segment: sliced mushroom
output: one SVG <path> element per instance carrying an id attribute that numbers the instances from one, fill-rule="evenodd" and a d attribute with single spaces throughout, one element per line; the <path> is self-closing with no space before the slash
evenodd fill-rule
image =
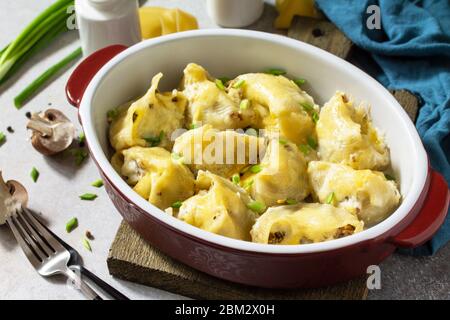
<path id="1" fill-rule="evenodd" d="M 31 140 L 33 147 L 39 152 L 45 155 L 53 155 L 63 151 L 71 145 L 75 136 L 75 127 L 71 122 L 61 111 L 54 109 L 49 109 L 44 112 L 32 114 L 31 118 L 27 125 L 27 128 L 32 130 L 33 132 Z"/>
<path id="2" fill-rule="evenodd" d="M 13 180 L 6 182 L 3 179 L 1 171 L 0 172 L 0 225 L 4 224 L 9 216 L 16 210 L 20 209 L 21 206 L 26 206 L 28 201 L 28 195 L 25 187 L 18 182 Z"/>
<path id="3" fill-rule="evenodd" d="M 23 207 L 27 207 L 28 201 L 28 194 L 26 188 L 19 182 L 15 180 L 8 180 L 5 184 L 9 187 L 9 191 L 12 197 L 18 201 Z"/>

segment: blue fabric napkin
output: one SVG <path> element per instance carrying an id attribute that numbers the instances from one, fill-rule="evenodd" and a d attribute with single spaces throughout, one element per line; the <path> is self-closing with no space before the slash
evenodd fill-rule
<path id="1" fill-rule="evenodd" d="M 359 60 L 363 63 L 364 69 L 389 89 L 406 89 L 418 95 L 422 100 L 416 124 L 417 129 L 428 153 L 433 168 L 442 174 L 450 186 L 450 19 L 450 0 L 316 0 L 317 5 L 331 21 L 359 47 L 366 51 L 365 56 L 360 56 Z M 450 213 L 444 224 L 432 240 L 423 246 L 410 250 L 403 250 L 403 252 L 418 255 L 431 255 L 450 240 Z M 377 5 L 381 14 L 381 29 L 368 29 L 367 20 L 374 12 L 367 8 L 372 5 Z"/>

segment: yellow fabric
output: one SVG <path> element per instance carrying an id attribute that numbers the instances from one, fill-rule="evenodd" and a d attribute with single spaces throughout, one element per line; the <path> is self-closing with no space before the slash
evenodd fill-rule
<path id="1" fill-rule="evenodd" d="M 143 7 L 139 9 L 142 38 L 146 39 L 177 32 L 189 30 L 198 29 L 198 24 L 196 18 L 188 13 L 176 8 L 170 9 L 159 7 Z"/>
<path id="2" fill-rule="evenodd" d="M 281 29 L 285 29 L 290 27 L 294 16 L 302 16 L 315 18 L 319 18 L 322 16 L 315 7 L 314 4 L 314 0 L 276 0 L 276 7 L 279 14 L 275 21 L 275 27 Z"/>

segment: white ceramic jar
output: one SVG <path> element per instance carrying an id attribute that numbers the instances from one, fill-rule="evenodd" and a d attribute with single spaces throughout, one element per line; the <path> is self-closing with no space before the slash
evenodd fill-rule
<path id="1" fill-rule="evenodd" d="M 264 8 L 264 0 L 207 0 L 207 8 L 209 16 L 219 25 L 223 27 L 238 28 L 248 26 L 254 22 L 262 15 Z"/>
<path id="2" fill-rule="evenodd" d="M 138 0 L 75 0 L 75 9 L 77 17 L 77 22 L 84 55 L 86 56 L 104 47 L 115 44 L 120 44 L 130 46 L 141 41 L 141 35 L 138 11 Z"/>

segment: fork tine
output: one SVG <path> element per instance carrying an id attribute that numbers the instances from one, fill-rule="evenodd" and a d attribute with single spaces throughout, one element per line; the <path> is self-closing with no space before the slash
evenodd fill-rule
<path id="1" fill-rule="evenodd" d="M 23 210 L 19 210 L 18 209 L 17 214 L 25 224 L 28 230 L 31 232 L 32 236 L 43 250 L 47 256 L 50 256 L 54 254 L 55 250 L 48 245 L 45 241 L 45 239 L 36 232 L 35 228 L 31 226 L 27 219 L 25 218 L 23 214 Z"/>
<path id="2" fill-rule="evenodd" d="M 41 261 L 43 261 L 48 257 L 45 253 L 40 247 L 38 242 L 34 239 L 31 236 L 28 230 L 25 228 L 17 215 L 17 212 L 10 217 L 12 217 L 12 221 L 16 224 L 24 239 L 28 244 L 32 250 L 37 256 Z"/>
<path id="3" fill-rule="evenodd" d="M 21 247 L 26 256 L 34 267 L 37 268 L 41 265 L 41 261 L 36 257 L 35 253 L 31 250 L 29 246 L 18 230 L 14 223 L 12 218 L 8 216 L 7 221 L 7 222 L 12 231 L 14 236 Z"/>
<path id="4" fill-rule="evenodd" d="M 63 252 L 61 251 L 67 251 L 67 249 L 51 234 L 46 229 L 39 220 L 34 217 L 32 213 L 28 209 L 23 207 L 22 210 L 24 217 L 26 217 L 30 223 L 35 229 L 55 251 Z"/>

